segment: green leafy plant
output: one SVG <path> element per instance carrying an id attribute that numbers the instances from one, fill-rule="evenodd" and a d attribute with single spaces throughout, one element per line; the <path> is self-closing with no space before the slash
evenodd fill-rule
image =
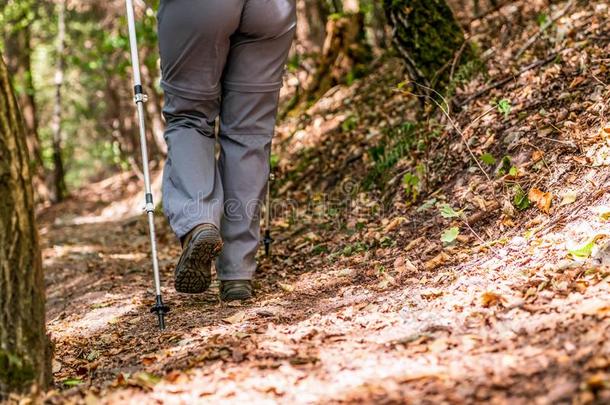
<path id="1" fill-rule="evenodd" d="M 480 156 L 481 161 L 486 164 L 490 166 L 492 166 L 496 164 L 496 160 L 494 156 L 489 153 L 485 153 Z"/>
<path id="2" fill-rule="evenodd" d="M 349 115 L 341 124 L 341 128 L 343 132 L 347 133 L 353 131 L 357 126 L 358 122 L 358 118 L 354 115 Z"/>
<path id="3" fill-rule="evenodd" d="M 545 13 L 540 13 L 537 17 L 537 22 L 539 26 L 539 27 L 543 28 L 548 24 L 549 20 L 549 15 Z"/>
<path id="4" fill-rule="evenodd" d="M 277 168 L 278 165 L 280 160 L 279 155 L 275 154 L 271 154 L 270 159 L 270 165 L 271 169 L 273 169 Z"/>
<path id="5" fill-rule="evenodd" d="M 353 244 L 345 246 L 341 252 L 343 256 L 348 256 L 348 257 L 358 253 L 366 252 L 369 248 L 365 243 L 361 242 L 357 242 Z"/>
<path id="6" fill-rule="evenodd" d="M 497 102 L 496 106 L 499 112 L 504 115 L 505 119 L 509 115 L 512 109 L 512 106 L 510 100 L 506 99 L 501 99 L 501 100 Z"/>
<path id="7" fill-rule="evenodd" d="M 420 180 L 418 176 L 411 173 L 406 173 L 403 177 L 403 184 L 407 197 L 410 197 L 412 201 L 416 200 L 418 195 Z"/>
<path id="8" fill-rule="evenodd" d="M 79 378 L 69 378 L 62 381 L 62 384 L 68 387 L 72 387 L 77 386 L 83 383 L 81 379 Z"/>
<path id="9" fill-rule="evenodd" d="M 528 209 L 531 205 L 530 201 L 527 194 L 520 185 L 515 185 L 515 194 L 513 198 L 513 204 L 518 210 L 523 211 Z"/>
<path id="10" fill-rule="evenodd" d="M 500 165 L 498 169 L 498 175 L 503 176 L 509 173 L 512 167 L 512 165 L 511 158 L 508 156 L 504 156 L 501 161 Z"/>

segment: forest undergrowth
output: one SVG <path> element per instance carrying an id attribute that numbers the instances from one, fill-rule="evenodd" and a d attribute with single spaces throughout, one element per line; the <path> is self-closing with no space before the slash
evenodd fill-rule
<path id="1" fill-rule="evenodd" d="M 280 124 L 274 146 L 273 255 L 259 258 L 256 299 L 246 304 L 221 304 L 216 283 L 205 295 L 191 297 L 175 293 L 169 283 L 180 248 L 163 217 L 157 216 L 164 294 L 171 307 L 167 331 L 160 333 L 148 310 L 153 298 L 145 218 L 120 216 L 107 207 L 128 204 L 141 193 L 137 177 L 126 173 L 82 188 L 67 201 L 39 212 L 47 286 L 48 328 L 55 347 L 55 389 L 46 395 L 49 403 L 190 403 L 223 401 L 261 403 L 608 403 L 610 399 L 610 234 L 607 227 L 610 219 L 610 121 L 606 113 L 610 96 L 608 3 L 604 1 L 556 3 L 551 9 L 536 1 L 508 5 L 468 25 L 469 38 L 477 44 L 480 66 L 457 69 L 452 73 L 453 97 L 421 100 L 426 89 L 405 80 L 403 63 L 389 52 L 373 60 L 366 75 L 349 85 L 336 86 L 299 114 L 288 114 Z"/>

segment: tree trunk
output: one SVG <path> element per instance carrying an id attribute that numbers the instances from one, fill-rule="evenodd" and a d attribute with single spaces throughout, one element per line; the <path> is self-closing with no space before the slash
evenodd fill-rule
<path id="1" fill-rule="evenodd" d="M 37 200 L 45 201 L 50 199 L 50 193 L 46 184 L 45 174 L 38 128 L 38 116 L 33 79 L 32 64 L 32 46 L 30 25 L 23 22 L 32 17 L 19 15 L 12 21 L 13 29 L 9 28 L 5 34 L 5 56 L 7 67 L 17 90 L 18 101 L 25 123 L 27 144 L 33 170 L 32 176 Z"/>
<path id="2" fill-rule="evenodd" d="M 330 11 L 325 1 L 319 0 L 304 0 L 297 2 L 297 23 L 295 45 L 299 54 L 318 54 L 321 52 L 325 37 L 325 25 Z"/>
<path id="3" fill-rule="evenodd" d="M 405 62 L 410 78 L 419 84 L 434 88 L 440 89 L 447 84 L 452 68 L 472 58 L 472 51 L 465 43 L 464 33 L 445 0 L 385 0 L 385 6 L 388 23 L 393 27 L 393 39 L 396 48 Z"/>
<path id="4" fill-rule="evenodd" d="M 22 393 L 29 392 L 32 386 L 42 389 L 47 387 L 51 377 L 50 364 L 50 346 L 45 331 L 45 304 L 44 283 L 37 231 L 34 218 L 34 206 L 25 131 L 19 109 L 10 84 L 6 67 L 0 57 L 0 193 L 1 197 L 0 202 L 0 403 L 12 392 Z"/>
<path id="5" fill-rule="evenodd" d="M 38 124 L 36 112 L 36 106 L 34 98 L 34 87 L 32 78 L 31 61 L 31 49 L 30 28 L 27 26 L 13 32 L 5 38 L 5 54 L 8 70 L 16 84 L 17 88 L 21 87 L 21 91 L 18 91 L 18 100 L 24 118 L 27 136 L 28 150 L 34 161 L 35 165 L 39 166 L 42 165 L 42 154 L 40 148 L 40 142 L 38 136 Z"/>
<path id="6" fill-rule="evenodd" d="M 164 137 L 164 124 L 162 118 L 162 97 L 154 87 L 156 68 L 156 60 L 146 56 L 142 65 L 142 78 L 148 85 L 147 91 L 148 101 L 145 105 L 147 122 L 147 128 L 153 141 L 154 149 L 151 154 L 151 158 L 158 160 L 167 155 L 167 146 Z M 151 52 L 147 48 L 146 51 Z"/>
<path id="7" fill-rule="evenodd" d="M 54 202 L 60 202 L 66 197 L 65 173 L 62 155 L 62 90 L 64 75 L 64 68 L 65 26 L 66 0 L 61 0 L 58 6 L 58 27 L 57 50 L 57 60 L 55 80 L 56 89 L 55 98 L 55 103 L 53 115 L 53 152 L 54 174 L 53 178 L 54 190 Z"/>
<path id="8" fill-rule="evenodd" d="M 364 14 L 357 12 L 334 17 L 328 20 L 326 28 L 326 37 L 317 70 L 309 82 L 304 86 L 305 90 L 302 96 L 302 101 L 319 99 L 327 91 L 335 85 L 348 82 L 356 77 L 363 71 L 371 56 L 370 47 L 366 44 L 364 36 Z"/>

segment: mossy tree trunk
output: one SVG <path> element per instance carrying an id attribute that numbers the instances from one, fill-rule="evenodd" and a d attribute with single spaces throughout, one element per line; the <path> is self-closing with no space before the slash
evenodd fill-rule
<path id="1" fill-rule="evenodd" d="M 45 306 L 44 283 L 37 231 L 34 218 L 33 194 L 27 149 L 25 127 L 9 79 L 8 73 L 0 55 L 0 324 L 0 403 L 10 392 L 23 393 L 30 392 L 32 387 L 45 388 L 50 381 L 50 346 L 45 331 Z"/>
<path id="2" fill-rule="evenodd" d="M 470 48 L 465 45 L 465 38 L 462 30 L 445 0 L 384 0 L 387 18 L 393 30 L 393 39 L 396 49 L 405 61 L 410 78 L 419 84 L 438 89 L 447 84 L 452 68 L 456 65 L 469 59 L 471 55 Z"/>

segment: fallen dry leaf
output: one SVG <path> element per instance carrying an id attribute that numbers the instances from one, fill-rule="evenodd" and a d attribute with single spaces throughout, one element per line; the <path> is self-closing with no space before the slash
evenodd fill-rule
<path id="1" fill-rule="evenodd" d="M 416 272 L 417 268 L 409 259 L 399 256 L 394 262 L 394 269 L 398 274 L 402 274 L 408 272 Z"/>
<path id="2" fill-rule="evenodd" d="M 234 324 L 242 322 L 246 317 L 246 315 L 245 311 L 239 311 L 227 318 L 223 319 L 223 321 L 230 324 Z"/>
<path id="3" fill-rule="evenodd" d="M 291 284 L 286 283 L 278 282 L 278 284 L 282 290 L 286 291 L 287 292 L 292 292 L 295 290 L 295 286 Z"/>
<path id="4" fill-rule="evenodd" d="M 448 261 L 450 257 L 447 253 L 443 252 L 442 252 L 438 254 L 438 255 L 431 259 L 426 262 L 424 266 L 426 270 L 432 270 L 440 266 Z"/>
<path id="5" fill-rule="evenodd" d="M 553 197 L 551 193 L 547 192 L 543 192 L 536 188 L 532 188 L 529 192 L 528 197 L 531 202 L 535 203 L 538 208 L 543 212 L 548 214 L 550 213 L 550 209 L 552 202 Z"/>
<path id="6" fill-rule="evenodd" d="M 486 308 L 502 304 L 505 300 L 501 295 L 495 292 L 491 292 L 490 291 L 483 293 L 481 297 L 481 305 Z"/>
<path id="7" fill-rule="evenodd" d="M 392 220 L 389 223 L 385 228 L 385 232 L 390 232 L 394 230 L 399 227 L 402 223 L 406 221 L 406 218 L 402 217 L 397 217 Z"/>
<path id="8" fill-rule="evenodd" d="M 562 200 L 560 204 L 560 206 L 568 205 L 571 204 L 576 201 L 577 197 L 577 193 L 574 191 L 568 191 L 563 194 L 562 195 Z"/>
<path id="9" fill-rule="evenodd" d="M 416 239 L 415 239 L 408 243 L 404 250 L 407 252 L 419 245 L 425 241 L 425 239 L 424 237 L 420 237 Z"/>
<path id="10" fill-rule="evenodd" d="M 539 161 L 543 158 L 544 154 L 544 152 L 537 150 L 533 152 L 532 157 L 532 161 L 535 163 Z"/>
<path id="11" fill-rule="evenodd" d="M 583 83 L 586 79 L 586 77 L 580 76 L 579 76 L 575 78 L 574 79 L 569 86 L 570 89 L 574 88 Z"/>

